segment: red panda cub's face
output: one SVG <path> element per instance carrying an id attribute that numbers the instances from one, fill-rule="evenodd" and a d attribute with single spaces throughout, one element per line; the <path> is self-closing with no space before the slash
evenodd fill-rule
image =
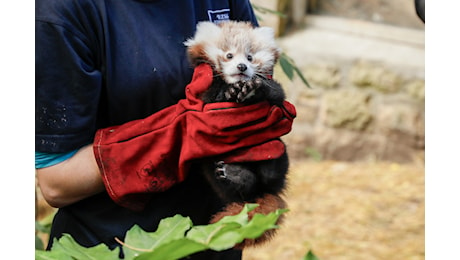
<path id="1" fill-rule="evenodd" d="M 273 68 L 280 54 L 280 50 L 275 42 L 273 29 L 266 27 L 258 27 L 254 28 L 250 23 L 242 22 L 228 21 L 217 25 L 211 22 L 202 22 L 198 23 L 196 32 L 194 37 L 183 43 L 187 46 L 188 57 L 194 66 L 204 62 L 210 64 L 217 75 L 221 76 L 229 85 L 240 81 L 246 81 L 257 75 L 264 77 L 273 73 Z"/>

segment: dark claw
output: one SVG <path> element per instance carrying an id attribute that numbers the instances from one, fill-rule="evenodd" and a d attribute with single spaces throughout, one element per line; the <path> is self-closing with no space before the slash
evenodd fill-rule
<path id="1" fill-rule="evenodd" d="M 248 90 L 248 86 L 246 85 L 242 88 L 241 92 L 243 95 L 247 95 L 249 91 Z"/>
<path id="2" fill-rule="evenodd" d="M 225 165 L 224 161 L 218 161 L 214 163 L 216 167 L 223 167 Z"/>
<path id="3" fill-rule="evenodd" d="M 256 88 L 260 87 L 262 84 L 262 80 L 260 78 L 256 78 L 254 81 L 254 83 L 256 86 Z"/>
<path id="4" fill-rule="evenodd" d="M 225 168 L 225 163 L 222 161 L 217 161 L 219 162 L 215 162 L 215 174 L 217 178 L 223 179 L 227 178 L 227 176 Z"/>
<path id="5" fill-rule="evenodd" d="M 236 84 L 231 86 L 224 92 L 224 94 L 227 101 L 228 101 L 235 98 L 237 94 L 239 89 L 240 89 L 240 86 L 236 86 Z"/>
<path id="6" fill-rule="evenodd" d="M 240 92 L 237 96 L 237 101 L 238 103 L 243 101 L 244 100 L 244 96 L 242 92 Z"/>
<path id="7" fill-rule="evenodd" d="M 217 178 L 222 179 L 226 179 L 227 177 L 226 173 L 224 169 L 220 169 L 219 171 L 217 168 L 215 174 Z"/>
<path id="8" fill-rule="evenodd" d="M 232 98 L 232 96 L 229 92 L 225 92 L 224 94 L 226 99 L 228 100 Z"/>

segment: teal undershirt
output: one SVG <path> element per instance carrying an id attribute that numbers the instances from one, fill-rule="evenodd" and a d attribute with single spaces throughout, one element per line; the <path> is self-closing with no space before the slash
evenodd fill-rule
<path id="1" fill-rule="evenodd" d="M 74 155 L 78 150 L 78 149 L 73 151 L 65 153 L 51 153 L 35 152 L 35 168 L 38 169 L 47 167 L 55 165 L 64 161 L 68 159 Z"/>

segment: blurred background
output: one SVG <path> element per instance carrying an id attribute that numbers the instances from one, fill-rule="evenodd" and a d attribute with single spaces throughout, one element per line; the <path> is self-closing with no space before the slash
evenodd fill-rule
<path id="1" fill-rule="evenodd" d="M 276 68 L 274 78 L 283 84 L 289 101 L 297 106 L 297 115 L 292 132 L 282 138 L 287 144 L 291 162 L 288 186 L 285 196 L 290 209 L 276 237 L 266 245 L 244 251 L 243 260 L 275 259 L 280 260 L 302 259 L 310 249 L 320 260 L 370 260 L 374 259 L 413 260 L 425 259 L 425 197 L 424 193 L 425 177 L 425 23 L 417 16 L 414 0 L 252 0 L 261 25 L 275 28 L 282 51 L 291 58 L 311 87 L 306 86 L 296 73 L 291 81 L 279 64 Z M 52 210 L 37 191 L 36 217 L 44 226 L 49 225 Z M 41 225 L 37 234 L 46 241 L 46 232 Z"/>
<path id="2" fill-rule="evenodd" d="M 424 193 L 425 135 L 425 24 L 416 13 L 415 0 L 308 0 L 272 1 L 252 0 L 253 4 L 285 14 L 281 16 L 268 12 L 257 11 L 261 25 L 275 27 L 281 48 L 295 63 L 312 88 L 307 87 L 296 74 L 291 82 L 279 66 L 273 75 L 285 88 L 289 101 L 295 104 L 298 112 L 292 132 L 283 138 L 287 145 L 291 160 L 288 189 L 286 195 L 290 211 L 274 240 L 262 247 L 245 251 L 243 260 L 268 259 L 302 259 L 310 249 L 320 260 L 425 259 L 425 197 Z"/>

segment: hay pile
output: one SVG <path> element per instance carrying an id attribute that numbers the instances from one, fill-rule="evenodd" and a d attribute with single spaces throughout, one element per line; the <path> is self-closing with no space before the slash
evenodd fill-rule
<path id="1" fill-rule="evenodd" d="M 301 259 L 310 248 L 322 260 L 355 260 L 390 259 L 413 260 L 424 259 L 425 236 L 424 229 L 424 168 L 422 164 L 403 165 L 392 163 L 351 163 L 326 161 L 327 162 L 292 162 L 290 172 L 289 189 L 286 195 L 290 210 L 277 236 L 269 243 L 261 247 L 245 250 L 243 260 L 250 260 L 292 260 Z"/>

